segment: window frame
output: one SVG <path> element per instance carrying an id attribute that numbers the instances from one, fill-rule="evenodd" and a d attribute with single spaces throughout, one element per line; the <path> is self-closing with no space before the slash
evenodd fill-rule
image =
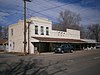
<path id="1" fill-rule="evenodd" d="M 46 27 L 46 35 L 49 35 L 49 27 Z"/>
<path id="2" fill-rule="evenodd" d="M 35 25 L 35 34 L 38 34 L 38 27 L 39 26 Z"/>
<path id="3" fill-rule="evenodd" d="M 41 35 L 44 35 L 44 28 L 45 27 L 41 26 Z"/>
<path id="4" fill-rule="evenodd" d="M 13 29 L 11 27 L 11 36 L 13 36 Z"/>

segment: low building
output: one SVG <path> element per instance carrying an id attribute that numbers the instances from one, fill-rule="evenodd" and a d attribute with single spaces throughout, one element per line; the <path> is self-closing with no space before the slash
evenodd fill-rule
<path id="1" fill-rule="evenodd" d="M 8 40 L 6 39 L 0 39 L 0 51 L 4 51 L 8 50 Z"/>
<path id="2" fill-rule="evenodd" d="M 60 45 L 65 43 L 69 43 L 76 44 L 84 43 L 85 41 L 80 39 L 80 32 L 79 30 L 67 29 L 65 30 L 67 31 L 62 31 L 52 30 L 52 22 L 49 20 L 44 18 L 36 17 L 32 17 L 28 19 L 27 18 L 26 31 L 26 32 L 27 48 L 26 46 L 27 53 L 29 50 L 29 53 L 33 54 L 39 52 L 39 53 L 42 52 L 48 52 L 52 51 L 55 46 Z M 24 37 L 24 24 L 22 20 L 19 20 L 18 23 L 10 25 L 9 26 L 9 35 L 8 39 L 9 43 L 9 50 L 7 51 L 12 52 L 24 52 L 24 43 L 23 45 Z M 30 22 L 32 23 L 29 23 Z"/>
<path id="3" fill-rule="evenodd" d="M 87 50 L 96 49 L 96 47 L 95 47 L 97 43 L 96 40 L 88 39 L 80 39 L 85 42 L 84 43 L 80 45 L 83 47 L 83 50 Z"/>

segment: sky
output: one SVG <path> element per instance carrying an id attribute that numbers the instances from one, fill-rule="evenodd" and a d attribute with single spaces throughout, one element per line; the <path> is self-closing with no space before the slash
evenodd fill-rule
<path id="1" fill-rule="evenodd" d="M 53 22 L 54 23 L 58 23 L 58 19 L 59 15 L 60 12 L 66 10 L 66 9 L 76 13 L 79 14 L 80 14 L 80 16 L 82 19 L 81 24 L 85 26 L 88 25 L 98 23 L 100 23 L 100 0 L 32 0 L 32 2 L 27 2 L 27 18 L 34 16 L 42 17 L 47 18 Z M 23 21 L 23 6 L 24 8 L 23 4 L 24 6 L 23 0 L 0 0 L 0 26 L 3 26 L 1 25 L 5 26 L 18 22 L 19 19 L 22 19 Z"/>

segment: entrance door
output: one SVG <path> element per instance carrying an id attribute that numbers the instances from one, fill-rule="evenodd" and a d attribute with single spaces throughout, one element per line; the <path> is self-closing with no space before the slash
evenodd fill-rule
<path id="1" fill-rule="evenodd" d="M 50 52 L 50 44 L 48 43 L 40 43 L 40 52 Z"/>
<path id="2" fill-rule="evenodd" d="M 51 52 L 50 43 L 42 42 L 35 42 L 31 44 L 34 44 L 34 46 L 37 50 L 39 53 L 44 52 Z"/>

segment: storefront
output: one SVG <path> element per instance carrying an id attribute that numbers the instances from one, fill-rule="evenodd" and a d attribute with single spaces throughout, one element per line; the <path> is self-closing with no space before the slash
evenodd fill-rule
<path id="1" fill-rule="evenodd" d="M 83 49 L 82 44 L 86 42 L 80 40 L 74 39 L 67 39 L 59 38 L 55 38 L 41 37 L 32 37 L 38 40 L 40 41 L 38 42 L 32 42 L 32 43 L 34 46 L 34 50 L 40 52 L 38 53 L 45 52 L 52 52 L 53 51 L 55 47 L 60 46 L 62 44 L 71 44 L 74 48 L 74 50 L 79 50 Z"/>

